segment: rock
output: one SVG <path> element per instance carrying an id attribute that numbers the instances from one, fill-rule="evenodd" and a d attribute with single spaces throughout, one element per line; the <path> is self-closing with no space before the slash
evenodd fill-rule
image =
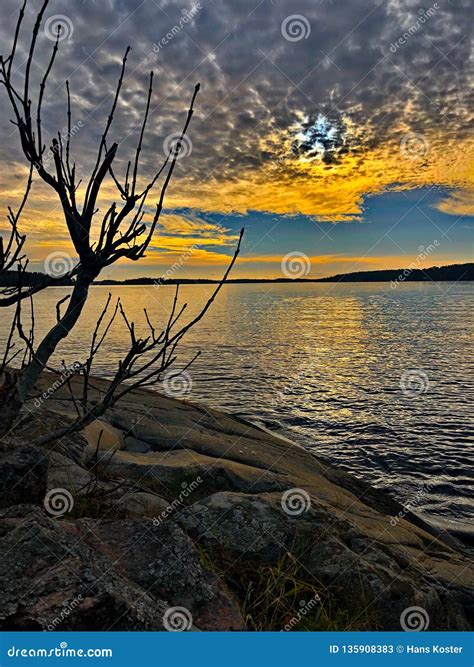
<path id="1" fill-rule="evenodd" d="M 18 427 L 16 427 L 12 439 L 16 446 L 33 441 L 37 438 L 48 435 L 53 431 L 64 428 L 73 424 L 76 415 L 70 412 L 70 401 L 67 402 L 69 413 L 62 407 L 60 411 L 48 409 L 54 401 L 51 397 L 47 403 L 48 407 L 44 404 L 38 409 L 37 418 L 31 420 L 31 410 L 25 407 L 22 409 Z M 43 452 L 54 451 L 62 454 L 76 463 L 80 464 L 85 461 L 84 453 L 88 443 L 82 433 L 76 432 L 63 437 L 59 440 L 40 446 Z"/>
<path id="2" fill-rule="evenodd" d="M 38 448 L 26 445 L 20 446 L 9 449 L 5 445 L 0 455 L 0 508 L 4 508 L 10 505 L 23 503 L 42 504 L 47 490 L 47 481 L 48 461 L 44 453 Z"/>
<path id="3" fill-rule="evenodd" d="M 442 542 L 456 549 L 463 549 L 464 544 L 454 535 L 450 534 L 445 530 L 429 524 L 414 512 L 410 511 L 393 498 L 384 490 L 379 489 L 375 487 L 367 486 L 366 482 L 338 468 L 328 466 L 325 471 L 325 477 L 332 482 L 354 494 L 357 498 L 369 507 L 380 513 L 390 516 L 392 520 L 398 521 L 398 517 L 402 516 L 408 521 L 421 528 L 426 532 L 434 536 Z"/>
<path id="4" fill-rule="evenodd" d="M 242 419 L 230 416 L 224 413 L 183 400 L 174 399 L 155 392 L 144 391 L 135 395 L 129 394 L 121 403 L 121 409 L 108 410 L 107 417 L 111 423 L 125 432 L 151 445 L 154 451 L 165 451 L 174 447 L 181 448 L 191 448 L 203 454 L 219 456 L 238 440 L 242 462 L 249 463 L 246 457 L 253 458 L 254 463 L 260 463 L 257 451 L 252 451 L 248 446 L 250 440 L 272 444 L 276 440 L 281 444 L 294 450 L 298 448 L 294 443 L 280 438 Z"/>
<path id="5" fill-rule="evenodd" d="M 289 558 L 303 585 L 320 592 L 336 615 L 328 619 L 331 629 L 375 629 L 400 630 L 400 613 L 412 606 L 423 606 L 430 615 L 430 629 L 464 630 L 472 623 L 474 576 L 468 549 L 434 531 L 378 491 L 323 462 L 301 447 L 231 416 L 185 401 L 178 401 L 151 391 L 139 390 L 124 396 L 88 436 L 95 445 L 105 422 L 111 422 L 109 449 L 100 451 L 96 471 L 109 492 L 116 485 L 138 491 L 145 496 L 131 497 L 128 491 L 103 494 L 103 502 L 123 503 L 124 515 L 110 522 L 114 507 L 88 497 L 87 517 L 82 527 L 69 516 L 53 523 L 78 541 L 77 548 L 88 548 L 128 584 L 147 594 L 154 605 L 164 598 L 168 604 L 189 606 L 199 627 L 220 629 L 241 627 L 240 615 L 223 579 L 237 592 L 243 605 L 247 600 L 246 579 L 280 571 L 280 563 Z M 282 493 L 289 490 L 307 496 L 307 510 L 297 515 L 282 510 Z M 71 402 L 66 388 L 60 388 L 48 401 L 49 412 L 61 411 L 61 419 L 71 418 Z M 157 494 L 156 536 L 149 526 L 153 519 L 129 519 L 130 514 L 150 511 L 148 493 Z M 90 400 L 98 399 L 108 387 L 108 382 L 95 378 Z M 23 440 L 31 427 L 35 436 L 39 421 L 24 425 Z M 189 570 L 176 562 L 177 554 L 190 559 Z M 132 544 L 143 541 L 148 536 L 140 552 Z M 175 552 L 173 559 L 167 556 L 166 548 Z M 138 451 L 126 451 L 127 443 Z M 41 429 L 50 428 L 42 419 Z M 212 572 L 223 575 L 217 581 Z"/>
<path id="6" fill-rule="evenodd" d="M 291 520 L 279 509 L 280 495 L 253 496 L 240 493 L 223 492 L 214 494 L 180 511 L 176 519 L 179 524 L 202 544 L 208 546 L 218 546 L 237 558 L 242 557 L 270 562 L 276 562 L 280 556 L 290 550 L 294 542 L 300 520 L 296 518 Z"/>
<path id="7" fill-rule="evenodd" d="M 107 412 L 107 417 L 111 424 L 123 431 L 126 435 L 145 443 L 154 451 L 168 451 L 174 447 L 181 448 L 181 441 L 187 430 L 193 432 L 193 423 L 188 418 L 185 410 L 180 410 L 178 414 L 172 408 L 166 415 L 166 420 L 157 419 L 148 411 L 144 414 L 131 413 L 126 410 L 113 409 Z M 174 405 L 170 400 L 170 409 Z"/>
<path id="8" fill-rule="evenodd" d="M 85 495 L 90 491 L 94 484 L 94 478 L 89 471 L 74 462 L 62 454 L 51 451 L 47 453 L 49 461 L 49 465 L 47 481 L 47 489 L 64 488 L 68 490 L 74 495 Z"/>
<path id="9" fill-rule="evenodd" d="M 88 444 L 87 451 L 88 458 L 92 457 L 98 449 L 101 450 L 111 451 L 122 450 L 124 447 L 124 438 L 121 430 L 113 426 L 105 420 L 97 419 L 84 428 L 84 434 Z"/>
<path id="10" fill-rule="evenodd" d="M 115 498 L 113 494 L 109 496 L 107 502 L 113 508 L 125 513 L 126 516 L 135 517 L 147 517 L 160 519 L 161 515 L 166 516 L 171 510 L 169 502 L 156 494 L 137 491 L 127 491 Z"/>
<path id="11" fill-rule="evenodd" d="M 82 540 L 112 561 L 117 572 L 132 580 L 155 598 L 166 599 L 172 606 L 183 606 L 190 611 L 195 622 L 201 630 L 231 630 L 244 629 L 244 624 L 238 606 L 227 590 L 218 579 L 201 565 L 199 553 L 187 535 L 174 523 L 158 523 L 147 519 L 123 521 L 101 521 L 96 523 L 86 519 L 77 522 L 76 527 Z"/>
<path id="12" fill-rule="evenodd" d="M 124 440 L 125 444 L 124 450 L 137 453 L 146 453 L 152 451 L 151 446 L 143 441 L 136 438 L 130 435 L 126 435 Z"/>
<path id="13" fill-rule="evenodd" d="M 0 512 L 0 586 L 2 593 L 0 604 L 0 630 L 40 630 L 45 629 L 76 630 L 163 630 L 163 614 L 168 606 L 164 601 L 152 598 L 148 593 L 114 570 L 110 561 L 64 530 L 65 522 L 59 522 L 49 518 L 41 509 L 28 505 L 19 505 Z"/>
<path id="14" fill-rule="evenodd" d="M 196 498 L 205 496 L 215 491 L 229 490 L 250 493 L 261 493 L 287 489 L 288 483 L 283 476 L 224 459 L 217 459 L 186 450 L 177 450 L 168 452 L 156 452 L 141 454 L 124 451 L 117 452 L 107 465 L 107 474 L 111 477 L 117 477 L 133 480 L 152 489 L 159 494 L 167 497 L 170 501 L 181 498 L 184 504 Z"/>
<path id="15" fill-rule="evenodd" d="M 288 515 L 279 505 L 280 496 L 273 494 L 254 496 L 235 493 L 218 493 L 201 500 L 180 511 L 176 519 L 185 530 L 206 548 L 228 556 L 242 563 L 257 561 L 277 564 L 282 555 L 289 552 L 297 560 L 306 581 L 314 584 L 317 591 L 323 588 L 332 605 L 353 612 L 352 629 L 359 629 L 369 615 L 373 627 L 385 630 L 400 630 L 400 614 L 410 606 L 422 606 L 430 616 L 430 628 L 444 630 L 455 628 L 466 630 L 470 627 L 471 602 L 460 581 L 459 586 L 446 588 L 439 580 L 411 562 L 409 567 L 400 565 L 396 558 L 379 544 L 358 536 L 353 527 L 340 521 L 331 520 L 324 509 L 313 504 L 307 511 L 297 516 Z"/>

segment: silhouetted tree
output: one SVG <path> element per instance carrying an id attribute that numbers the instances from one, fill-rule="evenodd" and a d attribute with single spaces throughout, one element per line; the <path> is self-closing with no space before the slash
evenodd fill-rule
<path id="1" fill-rule="evenodd" d="M 67 337 L 77 322 L 85 305 L 91 285 L 104 268 L 124 258 L 137 262 L 143 257 L 153 237 L 163 206 L 165 196 L 186 133 L 192 117 L 199 84 L 195 87 L 180 137 L 146 185 L 139 187 L 139 163 L 149 115 L 153 91 L 153 71 L 149 75 L 149 83 L 136 150 L 128 163 L 125 177 L 121 180 L 113 169 L 119 143 L 108 141 L 121 92 L 130 46 L 125 51 L 110 111 L 98 144 L 95 162 L 83 186 L 78 177 L 71 149 L 72 121 L 71 98 L 69 82 L 65 85 L 67 105 L 67 130 L 65 138 L 59 132 L 50 145 L 52 161 L 45 158 L 47 148 L 43 140 L 42 109 L 47 82 L 58 53 L 62 30 L 59 26 L 49 59 L 37 93 L 31 91 L 31 70 L 35 58 L 38 36 L 49 0 L 44 0 L 35 20 L 26 61 L 15 70 L 14 65 L 27 1 L 21 7 L 14 34 L 11 52 L 7 57 L 0 57 L 0 81 L 7 93 L 24 156 L 30 168 L 30 174 L 24 197 L 17 212 L 9 211 L 11 230 L 10 238 L 0 246 L 0 271 L 16 269 L 18 280 L 0 293 L 0 306 L 17 306 L 3 361 L 3 384 L 0 389 L 0 434 L 8 430 L 23 404 L 33 392 L 38 379 L 60 342 Z M 21 276 L 26 266 L 26 259 L 21 255 L 26 237 L 19 232 L 19 219 L 30 192 L 33 172 L 56 193 L 68 232 L 79 261 L 67 275 L 60 278 L 45 276 L 44 282 L 24 287 Z M 143 340 L 136 337 L 133 326 L 128 326 L 131 337 L 131 345 L 113 382 L 113 391 L 104 404 L 104 409 L 111 403 L 119 385 L 134 376 L 136 359 L 158 347 L 161 351 L 154 361 L 156 365 L 150 377 L 148 364 L 142 371 L 149 382 L 152 378 L 158 380 L 162 371 L 170 366 L 177 344 L 190 327 L 204 314 L 220 288 L 221 283 L 198 317 L 174 335 L 170 333 L 176 322 L 174 312 L 163 336 L 156 335 L 150 321 L 150 337 Z M 56 305 L 56 322 L 38 344 L 34 344 L 34 323 L 32 297 L 40 290 L 66 278 L 74 278 L 71 294 Z M 19 370 L 12 372 L 7 366 L 18 353 L 13 347 L 13 332 L 15 328 L 26 349 L 26 354 Z M 98 204 L 106 178 L 110 178 L 117 190 L 117 197 L 101 214 Z M 29 333 L 25 333 L 21 323 L 21 302 L 30 298 L 33 324 Z M 156 185 L 157 191 L 154 213 L 151 222 L 144 222 L 145 206 Z M 14 82 L 19 70 L 23 70 L 22 87 Z M 98 230 L 97 241 L 91 240 L 91 231 L 95 223 Z M 93 357 L 100 350 L 96 339 L 91 348 Z M 240 247 L 240 240 L 236 252 L 223 281 L 234 263 Z M 118 304 L 115 313 L 120 312 L 126 322 L 126 315 Z M 67 301 L 63 313 L 60 306 Z M 86 365 L 89 371 L 91 364 L 89 359 Z"/>

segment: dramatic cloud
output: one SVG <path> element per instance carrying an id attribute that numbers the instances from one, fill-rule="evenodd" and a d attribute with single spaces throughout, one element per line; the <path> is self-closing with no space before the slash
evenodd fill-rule
<path id="1" fill-rule="evenodd" d="M 131 43 L 132 49 L 112 134 L 119 143 L 117 172 L 123 174 L 136 143 L 146 97 L 148 71 L 155 71 L 155 88 L 148 134 L 143 148 L 142 179 L 146 180 L 163 159 L 165 139 L 181 128 L 194 84 L 200 80 L 202 89 L 189 133 L 188 155 L 179 161 L 154 254 L 199 245 L 202 261 L 214 262 L 217 246 L 228 247 L 235 240 L 236 228 L 209 222 L 207 213 L 248 215 L 252 210 L 285 216 L 301 214 L 320 221 L 363 221 L 365 197 L 393 190 L 405 191 L 425 186 L 445 188 L 446 193 L 437 205 L 441 213 L 456 217 L 474 214 L 472 152 L 472 9 L 471 0 L 441 0 L 420 4 L 411 0 L 238 0 L 199 0 L 112 0 L 75 2 L 51 0 L 46 19 L 62 22 L 65 32 L 44 103 L 44 133 L 50 139 L 66 127 L 64 80 L 71 80 L 74 128 L 73 149 L 79 172 L 87 177 L 110 106 L 124 48 Z M 0 152 L 3 167 L 1 205 L 13 202 L 20 194 L 25 170 L 4 94 L 0 99 L 2 141 Z M 26 216 L 36 244 L 47 246 L 52 229 L 65 241 L 58 208 L 51 193 L 39 185 Z M 1 37 L 4 53 L 8 49 L 19 6 L 18 0 L 4 0 L 1 7 L 5 17 Z M 39 63 L 32 74 L 37 87 L 53 43 L 47 28 L 41 31 L 38 45 Z M 27 9 L 27 27 L 31 25 L 38 1 L 30 0 Z M 25 59 L 26 40 L 22 39 L 16 60 L 21 69 Z M 115 196 L 110 182 L 106 195 Z"/>

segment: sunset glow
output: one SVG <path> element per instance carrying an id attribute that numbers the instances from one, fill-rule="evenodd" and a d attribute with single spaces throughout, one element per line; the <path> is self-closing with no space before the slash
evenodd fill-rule
<path id="1" fill-rule="evenodd" d="M 298 9 L 311 25 L 308 36 L 288 41 L 281 29 L 283 17 L 276 4 L 264 2 L 250 13 L 236 7 L 194 9 L 189 24 L 170 40 L 157 40 L 156 31 L 165 35 L 180 9 L 172 3 L 165 14 L 151 3 L 140 5 L 126 23 L 140 23 L 141 44 L 134 45 L 112 134 L 119 143 L 116 171 L 122 174 L 137 137 L 144 102 L 147 70 L 154 68 L 157 83 L 150 121 L 153 128 L 144 145 L 145 166 L 140 178 L 143 184 L 164 158 L 163 144 L 179 129 L 194 81 L 202 84 L 183 159 L 179 161 L 155 238 L 141 267 L 122 261 L 114 269 L 115 277 L 158 276 L 185 254 L 178 276 L 187 277 L 216 277 L 229 258 L 240 228 L 246 227 L 246 237 L 235 277 L 281 277 L 280 260 L 287 252 L 302 251 L 312 260 L 309 277 L 369 268 L 397 268 L 415 260 L 419 247 L 439 239 L 439 252 L 424 265 L 459 262 L 472 260 L 472 227 L 474 219 L 474 181 L 472 125 L 472 57 L 469 40 L 463 34 L 463 6 L 454 11 L 448 2 L 440 3 L 406 40 L 406 32 L 419 16 L 412 2 L 391 0 L 385 3 L 359 3 L 341 14 L 336 3 L 302 3 Z M 90 21 L 73 11 L 74 32 L 59 45 L 68 56 L 52 73 L 45 125 L 49 140 L 66 125 L 64 79 L 71 79 L 74 131 L 71 144 L 79 171 L 88 179 L 95 141 L 105 122 L 122 53 L 129 40 L 117 12 L 115 28 L 104 49 L 94 27 L 104 11 L 94 2 L 87 10 L 98 19 Z M 74 255 L 55 196 L 37 180 L 23 218 L 32 268 L 39 270 L 52 248 Z M 1 203 L 3 209 L 18 202 L 27 172 L 8 123 L 9 113 L 3 99 L 2 130 L 9 135 L 2 149 L 3 169 Z M 102 193 L 97 216 L 118 196 L 111 178 Z M 52 41 L 42 36 L 39 46 L 45 60 Z M 12 25 L 15 19 L 16 2 L 7 2 Z M 88 43 L 93 56 L 84 58 L 82 43 Z M 151 200 L 144 220 L 150 222 L 154 208 Z"/>

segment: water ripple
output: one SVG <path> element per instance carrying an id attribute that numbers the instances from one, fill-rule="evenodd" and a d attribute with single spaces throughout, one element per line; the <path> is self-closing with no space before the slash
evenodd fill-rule
<path id="1" fill-rule="evenodd" d="M 193 383 L 190 397 L 276 429 L 314 450 L 320 456 L 378 486 L 390 488 L 402 502 L 436 520 L 465 522 L 473 518 L 471 478 L 474 432 L 471 407 L 474 397 L 473 338 L 474 284 L 401 284 L 395 291 L 387 284 L 344 284 L 226 285 L 206 318 L 191 333 L 182 348 L 182 366 L 200 348 L 203 353 L 190 371 Z M 57 356 L 70 362 L 85 356 L 92 326 L 109 292 L 120 297 L 130 319 L 143 323 L 143 307 L 157 324 L 164 319 L 173 298 L 173 288 L 123 287 L 95 288 L 79 325 L 62 346 Z M 123 329 L 115 327 L 95 372 L 106 375 L 114 370 L 124 345 Z M 50 326 L 54 305 L 66 290 L 57 287 L 38 295 L 35 314 L 40 330 Z M 206 299 L 209 286 L 185 286 L 181 292 L 191 311 Z M 418 381 L 412 385 L 405 379 L 408 372 Z"/>

